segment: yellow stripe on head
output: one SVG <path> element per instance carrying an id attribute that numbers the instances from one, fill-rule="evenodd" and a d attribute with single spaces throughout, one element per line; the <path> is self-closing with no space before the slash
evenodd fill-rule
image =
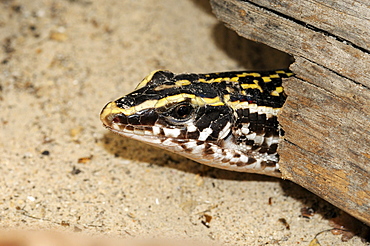
<path id="1" fill-rule="evenodd" d="M 281 77 L 277 74 L 272 74 L 268 76 L 271 78 L 279 78 Z"/>
<path id="2" fill-rule="evenodd" d="M 276 87 L 276 89 L 275 90 L 279 93 L 283 92 L 284 88 L 283 90 L 283 87 Z"/>
<path id="3" fill-rule="evenodd" d="M 261 91 L 259 92 L 263 92 L 262 88 L 257 84 L 241 84 L 241 87 L 244 89 L 257 89 Z"/>
<path id="4" fill-rule="evenodd" d="M 115 102 L 111 102 L 109 103 L 105 106 L 103 111 L 102 111 L 100 115 L 100 118 L 103 122 L 103 119 L 108 118 L 106 117 L 112 114 L 122 113 L 121 112 L 121 108 L 117 107 L 116 103 Z"/>
<path id="5" fill-rule="evenodd" d="M 223 106 L 224 104 L 219 97 L 214 97 L 216 98 L 202 98 L 207 105 L 216 106 Z"/>
<path id="6" fill-rule="evenodd" d="M 285 71 L 283 70 L 277 70 L 276 73 L 279 74 L 284 74 L 289 77 L 294 75 L 294 73 Z"/>
<path id="7" fill-rule="evenodd" d="M 175 82 L 176 86 L 183 86 L 191 84 L 192 83 L 188 80 L 180 80 Z"/>
<path id="8" fill-rule="evenodd" d="M 279 96 L 279 94 L 283 92 L 283 87 L 276 87 L 275 90 L 270 93 L 270 95 L 275 96 Z"/>
<path id="9" fill-rule="evenodd" d="M 168 104 L 169 103 L 181 102 L 186 100 L 187 98 L 191 98 L 191 99 L 195 98 L 195 95 L 191 94 L 181 93 L 182 94 L 178 94 L 170 96 L 165 97 L 160 99 L 156 101 L 155 107 L 157 108 L 162 107 Z"/>
<path id="10" fill-rule="evenodd" d="M 128 108 L 124 109 L 120 108 L 117 107 L 112 113 L 122 113 L 127 116 L 132 115 L 144 109 L 151 108 L 155 107 L 157 100 L 148 100 L 138 105 Z"/>
<path id="11" fill-rule="evenodd" d="M 251 76 L 254 77 L 261 77 L 261 74 L 259 73 L 252 73 L 254 72 L 250 73 L 244 72 L 246 73 L 239 74 L 236 76 L 241 77 Z"/>
<path id="12" fill-rule="evenodd" d="M 266 83 L 267 82 L 271 82 L 272 80 L 271 81 L 271 76 L 269 77 L 262 77 L 263 81 Z"/>

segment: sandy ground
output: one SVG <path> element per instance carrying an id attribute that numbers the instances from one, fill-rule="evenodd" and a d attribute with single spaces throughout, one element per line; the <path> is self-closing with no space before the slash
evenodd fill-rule
<path id="1" fill-rule="evenodd" d="M 212 14 L 208 2 L 204 0 L 94 0 L 39 0 L 35 1 L 1 0 L 0 5 L 0 103 L 1 107 L 0 122 L 0 188 L 0 226 L 5 229 L 35 229 L 70 232 L 119 238 L 153 237 L 194 239 L 200 242 L 219 243 L 227 245 L 307 245 L 317 233 L 330 228 L 324 214 L 331 209 L 328 204 L 293 183 L 263 176 L 230 172 L 209 168 L 173 154 L 113 134 L 104 129 L 99 119 L 100 110 L 109 101 L 128 93 L 152 70 L 167 69 L 177 72 L 204 72 L 285 67 L 290 63 L 288 56 L 240 38 L 233 32 L 224 27 Z M 338 236 L 324 233 L 318 237 L 322 245 L 361 245 L 357 237 L 343 244 Z M 315 207 L 318 212 L 310 220 L 300 216 L 300 209 L 306 206 Z M 289 225 L 283 224 L 283 218 Z"/>

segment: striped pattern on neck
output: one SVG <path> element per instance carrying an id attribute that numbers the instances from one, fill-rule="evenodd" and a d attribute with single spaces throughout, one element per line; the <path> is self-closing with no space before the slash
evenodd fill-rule
<path id="1" fill-rule="evenodd" d="M 282 84 L 283 79 L 294 75 L 288 70 L 276 70 L 260 72 L 228 72 L 204 74 L 180 74 L 176 75 L 168 71 L 154 71 L 141 82 L 134 91 L 118 99 L 107 104 L 102 111 L 100 116 L 103 123 L 110 130 L 123 136 L 139 140 L 144 142 L 179 154 L 201 163 L 220 168 L 237 171 L 258 173 L 280 177 L 277 149 L 280 136 L 284 133 L 277 122 L 277 115 L 286 99 Z"/>

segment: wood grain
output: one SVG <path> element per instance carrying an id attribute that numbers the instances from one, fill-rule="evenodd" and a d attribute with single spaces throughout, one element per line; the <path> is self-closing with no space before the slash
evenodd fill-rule
<path id="1" fill-rule="evenodd" d="M 295 0 L 267 1 L 211 0 L 213 10 L 217 17 L 243 37 L 260 42 L 293 55 L 296 62 L 290 67 L 297 77 L 285 81 L 285 87 L 288 98 L 279 117 L 280 122 L 286 133 L 279 148 L 281 169 L 284 177 L 303 186 L 359 219 L 370 225 L 370 66 L 369 37 L 370 5 L 360 1 L 301 1 Z"/>
<path id="2" fill-rule="evenodd" d="M 363 1 L 343 0 L 339 1 L 327 0 L 314 0 L 310 1 L 292 0 L 282 0 L 278 1 L 262 0 L 253 0 L 249 2 L 254 4 L 286 16 L 292 20 L 304 24 L 309 28 L 313 28 L 317 31 L 325 33 L 339 39 L 344 39 L 359 47 L 369 50 L 370 48 L 370 29 L 368 28 L 370 25 L 370 3 Z"/>

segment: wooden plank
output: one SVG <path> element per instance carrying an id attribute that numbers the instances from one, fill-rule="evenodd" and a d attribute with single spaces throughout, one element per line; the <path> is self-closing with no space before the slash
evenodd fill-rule
<path id="1" fill-rule="evenodd" d="M 250 2 L 263 8 L 272 8 L 271 11 L 276 11 L 286 16 L 294 21 L 302 22 L 312 28 L 325 33 L 329 35 L 333 35 L 339 39 L 346 40 L 359 47 L 363 47 L 368 53 L 370 49 L 370 2 L 347 0 L 336 1 L 334 0 L 313 0 L 309 1 L 293 0 L 286 0 L 274 1 L 273 4 L 268 0 L 251 0 Z"/>
<path id="2" fill-rule="evenodd" d="M 272 1 L 262 0 L 243 1 L 237 0 L 211 0 L 213 10 L 217 17 L 242 36 L 265 44 L 293 55 L 296 61 L 291 67 L 297 77 L 290 79 L 284 85 L 288 98 L 279 117 L 279 121 L 286 133 L 279 148 L 281 170 L 284 177 L 303 186 L 359 219 L 370 225 L 370 74 L 369 31 L 367 27 L 370 19 L 369 5 L 364 2 L 344 0 L 340 2 L 317 0 L 305 1 L 291 0 Z"/>
<path id="3" fill-rule="evenodd" d="M 285 83 L 285 88 L 289 96 L 280 117 L 280 123 L 286 131 L 285 139 L 282 143 L 279 150 L 281 157 L 281 169 L 284 177 L 299 184 L 341 208 L 347 211 L 351 211 L 353 215 L 367 222 L 370 222 L 370 182 L 370 155 L 369 151 L 370 141 L 370 132 L 370 93 L 367 91 L 359 96 L 357 102 L 362 102 L 366 104 L 356 104 L 356 100 L 349 100 L 357 94 L 352 93 L 358 88 L 349 88 L 347 95 L 343 89 L 352 84 L 336 74 L 301 58 L 296 60 L 294 67 L 304 67 L 309 75 L 306 81 L 299 79 L 293 79 Z M 335 88 L 327 90 L 328 85 Z M 312 81 L 320 82 L 315 86 Z M 334 83 L 340 80 L 344 83 Z M 327 83 L 322 82 L 324 77 Z"/>
<path id="4" fill-rule="evenodd" d="M 341 99 L 345 100 L 345 102 L 353 106 L 355 109 L 368 116 L 370 115 L 370 90 L 364 86 L 360 84 L 355 81 L 350 80 L 333 72 L 329 71 L 325 68 L 319 65 L 313 63 L 301 57 L 296 57 L 296 62 L 292 64 L 291 69 L 301 72 L 296 76 L 305 81 L 308 81 L 316 86 L 321 88 Z"/>

